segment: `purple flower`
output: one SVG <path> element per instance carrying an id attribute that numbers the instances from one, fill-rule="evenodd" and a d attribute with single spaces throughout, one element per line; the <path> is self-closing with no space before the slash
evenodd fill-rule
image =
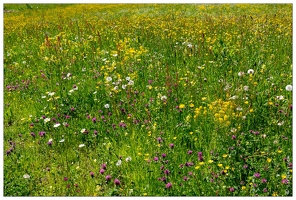
<path id="1" fill-rule="evenodd" d="M 42 137 L 46 134 L 44 133 L 46 132 L 42 131 L 38 133 L 40 134 L 39 135 Z"/>
<path id="2" fill-rule="evenodd" d="M 168 145 L 171 147 L 169 148 L 174 148 L 174 144 L 172 143 Z"/>
<path id="3" fill-rule="evenodd" d="M 203 161 L 202 152 L 198 152 L 198 159 L 199 161 Z"/>
<path id="4" fill-rule="evenodd" d="M 73 107 L 71 107 L 71 111 L 75 111 L 75 108 Z"/>
<path id="5" fill-rule="evenodd" d="M 102 169 L 106 169 L 106 164 L 104 163 L 101 165 Z"/>
<path id="6" fill-rule="evenodd" d="M 105 170 L 104 169 L 100 169 L 100 174 L 104 174 Z"/>
<path id="7" fill-rule="evenodd" d="M 172 187 L 172 183 L 168 182 L 170 183 L 167 183 L 165 187 L 168 189 Z"/>
<path id="8" fill-rule="evenodd" d="M 161 137 L 158 137 L 157 140 L 159 143 L 163 141 Z"/>
<path id="9" fill-rule="evenodd" d="M 232 135 L 232 139 L 236 139 L 236 136 L 234 135 Z"/>
<path id="10" fill-rule="evenodd" d="M 30 133 L 32 137 L 35 137 L 36 136 L 34 132 L 32 132 Z"/>
<path id="11" fill-rule="evenodd" d="M 191 150 L 190 150 L 186 153 L 189 155 L 190 155 L 194 152 Z"/>
<path id="12" fill-rule="evenodd" d="M 158 161 L 158 157 L 154 157 L 153 159 L 154 161 Z"/>
<path id="13" fill-rule="evenodd" d="M 183 179 L 184 181 L 188 181 L 186 180 L 190 179 L 186 176 L 184 176 Z"/>
<path id="14" fill-rule="evenodd" d="M 90 172 L 90 176 L 93 177 L 94 177 L 94 172 Z"/>
<path id="15" fill-rule="evenodd" d="M 68 181 L 68 178 L 66 177 L 64 177 L 64 181 Z"/>
<path id="16" fill-rule="evenodd" d="M 263 190 L 264 193 L 268 192 L 268 191 L 265 187 Z"/>
<path id="17" fill-rule="evenodd" d="M 190 175 L 194 174 L 190 171 L 189 173 L 188 171 L 188 175 L 192 176 Z"/>
<path id="18" fill-rule="evenodd" d="M 254 175 L 255 178 L 259 178 L 260 177 L 260 173 L 257 173 L 257 171 Z"/>
<path id="19" fill-rule="evenodd" d="M 261 181 L 263 184 L 268 182 L 267 181 L 264 177 L 262 180 L 261 178 Z"/>
<path id="20" fill-rule="evenodd" d="M 249 168 L 247 167 L 249 166 L 245 164 L 243 167 L 245 169 Z"/>
<path id="21" fill-rule="evenodd" d="M 282 182 L 282 184 L 288 184 L 288 180 L 286 179 L 284 179 L 280 182 Z"/>
<path id="22" fill-rule="evenodd" d="M 120 181 L 117 179 L 115 179 L 114 182 L 115 185 L 120 185 Z"/>
<path id="23" fill-rule="evenodd" d="M 230 188 L 229 189 L 230 192 L 234 192 L 235 189 L 232 187 Z"/>
<path id="24" fill-rule="evenodd" d="M 166 156 L 166 154 L 162 154 L 162 157 L 165 158 Z"/>
<path id="25" fill-rule="evenodd" d="M 112 175 L 108 175 L 105 177 L 106 181 L 110 181 L 112 177 L 110 176 Z"/>
<path id="26" fill-rule="evenodd" d="M 47 143 L 50 147 L 52 145 L 52 141 L 48 141 Z"/>
<path id="27" fill-rule="evenodd" d="M 98 133 L 95 129 L 94 131 L 94 135 L 97 135 Z"/>
<path id="28" fill-rule="evenodd" d="M 170 172 L 167 168 L 164 172 L 165 175 L 169 175 Z"/>

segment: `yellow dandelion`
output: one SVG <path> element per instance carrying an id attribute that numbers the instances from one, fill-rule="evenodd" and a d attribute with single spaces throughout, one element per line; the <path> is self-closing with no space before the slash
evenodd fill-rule
<path id="1" fill-rule="evenodd" d="M 190 135 L 194 134 L 192 133 L 194 132 L 189 132 Z"/>
<path id="2" fill-rule="evenodd" d="M 240 189 L 245 190 L 246 188 L 246 186 L 242 186 L 242 188 Z"/>
<path id="3" fill-rule="evenodd" d="M 208 163 L 213 163 L 214 161 L 213 160 L 209 160 Z"/>
<path id="4" fill-rule="evenodd" d="M 189 105 L 192 109 L 194 106 L 194 104 L 192 103 Z"/>
<path id="5" fill-rule="evenodd" d="M 223 167 L 223 164 L 220 163 L 216 165 L 219 167 Z"/>
<path id="6" fill-rule="evenodd" d="M 181 109 L 185 108 L 185 105 L 184 104 L 180 104 L 179 107 Z"/>
<path id="7" fill-rule="evenodd" d="M 204 162 L 199 162 L 199 165 L 204 165 Z"/>
<path id="8" fill-rule="evenodd" d="M 223 154 L 222 157 L 225 158 L 229 155 L 226 154 Z"/>
<path id="9" fill-rule="evenodd" d="M 199 165 L 194 168 L 197 170 L 201 167 Z"/>

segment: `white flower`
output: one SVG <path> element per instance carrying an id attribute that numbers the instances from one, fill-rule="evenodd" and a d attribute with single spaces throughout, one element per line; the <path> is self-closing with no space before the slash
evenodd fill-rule
<path id="1" fill-rule="evenodd" d="M 69 95 L 75 91 L 72 89 L 69 91 Z"/>
<path id="2" fill-rule="evenodd" d="M 98 92 L 96 91 L 92 94 L 96 94 Z"/>
<path id="3" fill-rule="evenodd" d="M 130 81 L 130 77 L 126 77 L 126 81 Z"/>
<path id="4" fill-rule="evenodd" d="M 238 72 L 238 75 L 239 77 L 244 75 L 244 72 L 240 72 L 242 71 Z"/>
<path id="5" fill-rule="evenodd" d="M 105 104 L 104 106 L 106 109 L 110 108 L 110 105 L 109 104 Z"/>
<path id="6" fill-rule="evenodd" d="M 284 121 L 280 122 L 278 122 L 278 126 L 280 126 L 284 124 Z"/>
<path id="7" fill-rule="evenodd" d="M 78 90 L 78 89 L 77 85 L 74 89 L 73 87 L 73 90 Z"/>
<path id="8" fill-rule="evenodd" d="M 82 68 L 83 73 L 85 70 L 86 72 L 86 68 Z"/>
<path id="9" fill-rule="evenodd" d="M 56 128 L 60 126 L 62 124 L 58 123 L 57 123 L 53 126 Z"/>
<path id="10" fill-rule="evenodd" d="M 250 90 L 249 89 L 249 86 L 245 86 L 242 88 L 246 91 Z"/>
<path id="11" fill-rule="evenodd" d="M 42 96 L 42 98 L 46 98 L 46 96 Z"/>
<path id="12" fill-rule="evenodd" d="M 288 85 L 284 88 L 288 91 L 292 91 L 292 85 Z"/>
<path id="13" fill-rule="evenodd" d="M 113 54 L 114 57 L 117 57 L 119 55 L 117 54 Z"/>
<path id="14" fill-rule="evenodd" d="M 53 140 L 51 137 L 48 142 L 52 142 Z"/>
<path id="15" fill-rule="evenodd" d="M 128 85 L 134 85 L 134 81 L 130 80 L 128 83 Z"/>
<path id="16" fill-rule="evenodd" d="M 275 97 L 279 100 L 283 100 L 284 98 L 281 94 L 280 96 L 277 96 Z"/>
<path id="17" fill-rule="evenodd" d="M 44 123 L 46 123 L 50 121 L 50 118 L 45 118 L 44 121 Z"/>
<path id="18" fill-rule="evenodd" d="M 66 140 L 64 138 L 59 141 L 61 143 L 62 143 Z"/>
<path id="19" fill-rule="evenodd" d="M 163 101 L 167 99 L 168 98 L 164 95 L 165 96 L 161 96 L 161 100 Z"/>
<path id="20" fill-rule="evenodd" d="M 120 166 L 122 162 L 121 160 L 118 160 L 116 164 L 116 166 Z"/>
<path id="21" fill-rule="evenodd" d="M 192 48 L 193 45 L 189 43 L 187 46 L 188 48 Z"/>
<path id="22" fill-rule="evenodd" d="M 118 86 L 116 86 L 112 89 L 114 90 L 118 90 Z"/>
<path id="23" fill-rule="evenodd" d="M 80 144 L 79 147 L 80 148 L 84 147 L 86 145 L 84 144 Z"/>
<path id="24" fill-rule="evenodd" d="M 129 156 L 125 159 L 126 161 L 127 162 L 128 162 L 132 160 L 133 159 Z"/>
<path id="25" fill-rule="evenodd" d="M 126 85 L 122 85 L 122 89 L 126 89 Z"/>
<path id="26" fill-rule="evenodd" d="M 106 79 L 109 83 L 110 81 L 111 83 L 112 79 L 111 77 L 107 77 Z"/>
<path id="27" fill-rule="evenodd" d="M 52 96 L 56 93 L 54 92 L 49 92 L 48 95 L 50 96 Z"/>
<path id="28" fill-rule="evenodd" d="M 30 178 L 30 175 L 28 174 L 24 174 L 23 177 L 23 178 L 27 179 Z"/>
<path id="29" fill-rule="evenodd" d="M 243 110 L 241 107 L 238 107 L 235 109 L 239 111 Z"/>
<path id="30" fill-rule="evenodd" d="M 82 128 L 81 133 L 83 133 L 87 130 L 85 129 L 83 129 Z"/>
<path id="31" fill-rule="evenodd" d="M 68 72 L 67 77 L 70 77 L 71 75 L 71 73 L 69 73 Z"/>
<path id="32" fill-rule="evenodd" d="M 239 98 L 237 97 L 239 96 L 235 95 L 231 97 L 230 96 L 229 100 L 233 100 Z"/>
<path id="33" fill-rule="evenodd" d="M 254 70 L 252 69 L 250 69 L 246 72 L 249 74 L 253 74 L 254 72 Z"/>

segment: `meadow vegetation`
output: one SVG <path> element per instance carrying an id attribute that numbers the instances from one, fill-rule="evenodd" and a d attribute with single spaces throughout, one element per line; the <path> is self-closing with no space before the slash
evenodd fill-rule
<path id="1" fill-rule="evenodd" d="M 113 4 L 33 5 L 18 5 L 4 4 L 4 8 L 11 12 L 4 12 L 4 89 L 4 137 L 3 145 L 4 151 L 4 196 L 292 196 L 292 4 Z"/>

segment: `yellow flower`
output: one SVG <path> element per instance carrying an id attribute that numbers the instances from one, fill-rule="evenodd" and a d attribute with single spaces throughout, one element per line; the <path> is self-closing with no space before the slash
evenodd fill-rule
<path id="1" fill-rule="evenodd" d="M 143 193 L 143 196 L 147 196 L 147 193 Z"/>
<path id="2" fill-rule="evenodd" d="M 176 137 L 172 138 L 175 140 L 178 138 Z"/>
<path id="3" fill-rule="evenodd" d="M 202 97 L 202 101 L 206 100 L 206 97 Z"/>
<path id="4" fill-rule="evenodd" d="M 246 186 L 242 186 L 242 190 L 245 190 L 246 188 Z"/>
<path id="5" fill-rule="evenodd" d="M 231 167 L 228 166 L 226 166 L 225 169 L 227 170 Z"/>
<path id="6" fill-rule="evenodd" d="M 195 167 L 196 170 L 200 168 L 199 164 L 198 166 Z"/>
<path id="7" fill-rule="evenodd" d="M 220 167 L 223 167 L 223 164 L 220 163 L 216 166 Z"/>
<path id="8" fill-rule="evenodd" d="M 194 132 L 189 132 L 190 135 L 194 134 L 192 133 Z"/>
<path id="9" fill-rule="evenodd" d="M 194 104 L 192 103 L 189 105 L 192 109 L 194 106 Z"/>
<path id="10" fill-rule="evenodd" d="M 251 114 L 254 110 L 252 109 L 250 109 Z"/>
<path id="11" fill-rule="evenodd" d="M 269 105 L 273 105 L 273 102 L 268 102 Z"/>
<path id="12" fill-rule="evenodd" d="M 243 103 L 247 104 L 250 102 L 246 101 Z"/>
<path id="13" fill-rule="evenodd" d="M 278 150 L 278 153 L 282 153 L 282 150 Z"/>
<path id="14" fill-rule="evenodd" d="M 213 160 L 209 160 L 208 163 L 213 163 L 214 161 Z"/>
<path id="15" fill-rule="evenodd" d="M 279 193 L 275 192 L 271 195 L 274 196 L 278 196 L 278 194 Z"/>
<path id="16" fill-rule="evenodd" d="M 222 154 L 224 155 L 221 157 L 225 158 L 229 155 L 225 154 Z"/>
<path id="17" fill-rule="evenodd" d="M 184 104 L 180 104 L 179 107 L 181 109 L 185 108 L 185 105 Z"/>
<path id="18" fill-rule="evenodd" d="M 204 162 L 199 162 L 199 165 L 204 165 Z"/>
<path id="19" fill-rule="evenodd" d="M 284 174 L 280 177 L 282 177 L 282 179 L 286 179 L 286 175 Z"/>

